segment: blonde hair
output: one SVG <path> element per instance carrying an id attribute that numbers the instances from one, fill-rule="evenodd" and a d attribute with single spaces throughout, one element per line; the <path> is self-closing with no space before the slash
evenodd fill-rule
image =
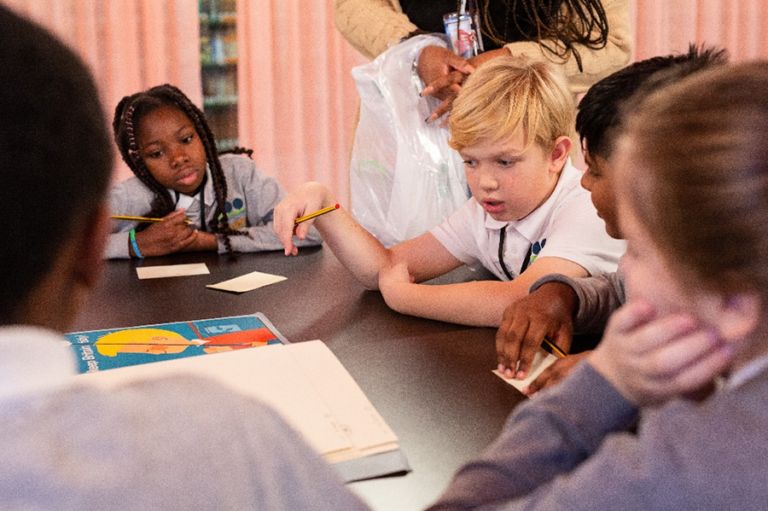
<path id="1" fill-rule="evenodd" d="M 574 116 L 574 105 L 564 79 L 550 63 L 539 61 L 529 61 L 511 56 L 496 58 L 482 65 L 468 77 L 453 105 L 449 121 L 451 137 L 448 144 L 453 148 L 460 151 L 481 141 L 492 143 L 503 143 L 512 138 L 521 127 L 525 138 L 525 150 L 537 142 L 548 151 L 559 136 L 567 136 L 571 130 Z"/>
<path id="2" fill-rule="evenodd" d="M 701 287 L 725 295 L 753 290 L 768 297 L 768 137 L 768 63 L 751 63 L 703 71 L 649 95 L 627 115 L 627 130 L 620 149 L 630 155 L 634 168 L 619 167 L 617 173 L 619 186 L 628 205 L 645 223 L 656 246 L 681 274 L 682 281 L 691 280 Z"/>

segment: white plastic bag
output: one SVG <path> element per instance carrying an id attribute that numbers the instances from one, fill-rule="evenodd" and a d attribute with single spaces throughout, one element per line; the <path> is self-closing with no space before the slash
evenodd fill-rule
<path id="1" fill-rule="evenodd" d="M 424 86 L 413 65 L 416 57 L 425 46 L 448 46 L 446 39 L 436 35 L 421 35 L 409 39 L 392 47 L 368 64 L 354 68 L 352 72 L 361 100 L 359 124 L 356 131 L 351 161 L 350 184 L 352 214 L 357 221 L 388 247 L 424 233 L 441 222 L 468 200 L 469 194 L 461 156 L 447 145 L 448 129 L 439 127 L 440 120 L 429 124 L 424 122 L 441 102 L 430 96 L 422 98 L 418 95 Z"/>

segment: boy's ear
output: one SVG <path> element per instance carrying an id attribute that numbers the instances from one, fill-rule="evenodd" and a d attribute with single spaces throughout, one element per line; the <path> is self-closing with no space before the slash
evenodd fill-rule
<path id="1" fill-rule="evenodd" d="M 572 146 L 572 140 L 567 136 L 560 136 L 555 141 L 550 154 L 551 164 L 551 168 L 553 172 L 560 172 L 568 157 L 569 157 Z"/>
<path id="2" fill-rule="evenodd" d="M 74 270 L 77 283 L 88 289 L 95 287 L 99 280 L 104 263 L 103 256 L 110 230 L 110 218 L 107 204 L 101 204 L 85 222 L 81 230 L 77 235 L 77 243 L 75 249 L 77 257 Z"/>

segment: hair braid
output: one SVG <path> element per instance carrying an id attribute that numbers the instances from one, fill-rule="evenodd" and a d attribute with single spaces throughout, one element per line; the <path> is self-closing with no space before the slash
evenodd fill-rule
<path id="1" fill-rule="evenodd" d="M 145 214 L 151 217 L 163 217 L 174 210 L 175 204 L 167 189 L 158 182 L 150 172 L 140 154 L 136 140 L 135 127 L 138 121 L 135 116 L 137 100 L 141 99 L 140 93 L 123 98 L 118 104 L 113 122 L 113 129 L 115 133 L 115 140 L 123 159 L 132 171 L 155 195 L 150 211 Z M 152 111 L 148 110 L 142 113 L 140 117 Z M 138 226 L 139 231 L 147 226 L 145 226 Z"/>

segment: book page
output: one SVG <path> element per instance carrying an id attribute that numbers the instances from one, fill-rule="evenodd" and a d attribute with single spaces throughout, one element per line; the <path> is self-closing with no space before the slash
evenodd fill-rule
<path id="1" fill-rule="evenodd" d="M 397 449 L 397 437 L 372 405 L 358 385 L 331 351 L 320 340 L 293 344 L 287 349 L 301 367 L 305 375 L 312 383 L 318 394 L 333 414 L 336 420 L 348 435 L 355 449 L 350 452 L 339 454 L 333 457 L 333 462 Z"/>
<path id="2" fill-rule="evenodd" d="M 150 364 L 145 364 L 80 375 L 83 384 L 94 385 L 108 388 L 145 378 L 162 377 L 179 373 L 188 373 L 211 378 L 243 394 L 262 400 L 276 409 L 307 441 L 313 448 L 331 462 L 341 461 L 380 451 L 397 449 L 396 437 L 373 407 L 349 374 L 324 343 L 319 340 L 288 345 L 276 344 L 259 348 L 218 353 L 207 356 L 185 358 Z"/>

